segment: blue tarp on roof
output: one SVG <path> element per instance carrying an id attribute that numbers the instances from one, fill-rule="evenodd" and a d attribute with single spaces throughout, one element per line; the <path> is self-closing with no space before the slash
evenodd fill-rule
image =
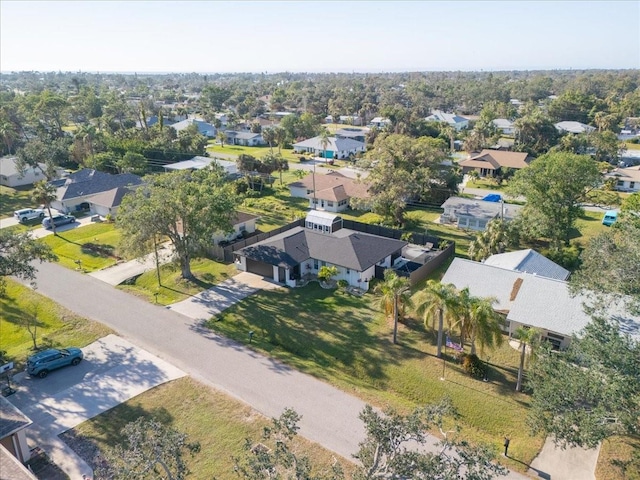
<path id="1" fill-rule="evenodd" d="M 482 198 L 483 201 L 496 202 L 500 202 L 502 199 L 501 195 L 497 194 L 489 194 Z"/>

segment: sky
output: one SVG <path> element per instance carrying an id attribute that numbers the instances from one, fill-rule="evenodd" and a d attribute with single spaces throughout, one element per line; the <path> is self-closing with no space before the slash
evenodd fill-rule
<path id="1" fill-rule="evenodd" d="M 534 70 L 545 69 L 640 69 L 640 1 L 472 1 L 287 1 L 93 1 L 49 1 L 37 2 L 0 0 L 0 71 L 165 72 L 345 72 Z"/>

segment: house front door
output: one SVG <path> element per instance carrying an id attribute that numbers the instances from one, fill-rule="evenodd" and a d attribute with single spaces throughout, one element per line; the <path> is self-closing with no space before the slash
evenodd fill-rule
<path id="1" fill-rule="evenodd" d="M 286 271 L 284 267 L 278 267 L 278 281 L 281 283 L 286 283 Z"/>

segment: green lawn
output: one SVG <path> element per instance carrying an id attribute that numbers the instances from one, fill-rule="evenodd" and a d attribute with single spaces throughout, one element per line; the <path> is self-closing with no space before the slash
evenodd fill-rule
<path id="1" fill-rule="evenodd" d="M 0 203 L 0 218 L 11 217 L 14 211 L 25 208 L 33 208 L 35 205 L 31 198 L 31 193 L 33 190 L 33 186 L 29 185 L 21 187 L 13 188 L 0 185 L 0 197 L 2 200 Z"/>
<path id="2" fill-rule="evenodd" d="M 609 228 L 602 224 L 602 219 L 604 215 L 604 210 L 602 211 L 585 211 L 583 215 L 576 221 L 576 226 L 572 233 L 572 241 L 574 242 L 579 241 L 584 247 L 588 241 L 588 240 L 600 233 L 605 231 Z"/>
<path id="3" fill-rule="evenodd" d="M 128 423 L 142 416 L 151 417 L 188 435 L 190 442 L 199 442 L 202 450 L 193 456 L 186 454 L 185 460 L 191 473 L 187 478 L 197 480 L 221 479 L 238 479 L 237 474 L 233 472 L 233 456 L 240 456 L 246 438 L 260 440 L 264 426 L 270 425 L 270 421 L 243 403 L 195 381 L 188 376 L 154 388 L 84 423 L 62 435 L 63 439 L 72 445 L 80 441 L 88 441 L 103 450 L 123 442 L 120 431 Z M 321 465 L 330 465 L 336 455 L 298 436 L 293 447 L 300 453 L 309 455 L 313 463 Z M 339 458 L 340 462 L 348 467 L 346 460 Z M 344 468 L 349 473 L 351 468 Z"/>
<path id="4" fill-rule="evenodd" d="M 89 272 L 107 267 L 116 263 L 117 248 L 121 235 L 120 230 L 116 229 L 113 223 L 102 222 L 93 224 L 70 230 L 54 235 L 45 236 L 40 240 L 50 246 L 59 259 L 60 264 L 68 268 L 78 268 L 76 261 L 80 259 L 82 271 Z M 101 253 L 95 249 L 91 251 L 92 245 L 97 245 L 105 252 L 109 251 L 113 254 Z"/>
<path id="5" fill-rule="evenodd" d="M 625 142 L 625 146 L 627 149 L 634 150 L 640 150 L 640 144 L 636 143 L 629 142 Z"/>
<path id="6" fill-rule="evenodd" d="M 469 377 L 453 361 L 446 364 L 446 381 L 441 381 L 442 361 L 435 357 L 435 339 L 433 333 L 426 331 L 421 321 L 409 320 L 399 328 L 399 346 L 391 343 L 392 324 L 376 309 L 376 297 L 369 293 L 361 298 L 338 292 L 321 289 L 316 283 L 303 288 L 281 291 L 260 292 L 242 301 L 207 323 L 211 329 L 246 344 L 248 331 L 255 331 L 251 347 L 273 356 L 301 370 L 324 380 L 379 406 L 390 405 L 405 409 L 450 396 L 462 414 L 463 435 L 470 440 L 488 442 L 499 448 L 501 439 L 507 434 L 511 435 L 513 456 L 526 463 L 530 462 L 541 448 L 542 437 L 528 437 L 525 419 L 529 397 L 515 392 L 518 352 L 507 345 L 494 352 L 486 352 L 491 357 L 490 382 L 486 383 Z M 523 469 L 522 465 L 512 461 L 509 467 Z"/>
<path id="7" fill-rule="evenodd" d="M 640 452 L 640 437 L 622 436 L 616 436 L 606 440 L 602 444 L 596 468 L 596 478 L 599 480 L 618 480 L 622 479 L 631 480 L 640 480 L 640 457 L 637 452 Z"/>
<path id="8" fill-rule="evenodd" d="M 87 320 L 65 309 L 51 300 L 8 278 L 5 298 L 0 296 L 0 349 L 7 352 L 5 359 L 14 361 L 21 365 L 25 362 L 27 356 L 31 354 L 33 345 L 32 339 L 26 327 L 21 324 L 22 320 L 28 316 L 37 318 L 36 340 L 38 347 L 50 346 L 57 347 L 77 346 L 82 347 L 108 334 L 113 333 L 110 329 L 98 323 Z"/>
<path id="9" fill-rule="evenodd" d="M 498 192 L 503 191 L 506 187 L 506 183 L 499 185 L 494 181 L 486 179 L 479 179 L 475 180 L 471 178 L 467 183 L 465 187 L 472 188 L 480 189 L 491 190 Z"/>
<path id="10" fill-rule="evenodd" d="M 248 154 L 260 159 L 271 151 L 269 146 L 258 146 L 254 147 L 235 145 L 229 145 L 225 144 L 224 146 L 210 142 L 207 147 L 207 152 L 214 158 L 216 153 L 219 153 L 233 155 Z M 299 155 L 293 153 L 293 149 L 283 149 L 281 151 L 283 158 L 292 161 L 298 162 Z M 278 154 L 278 148 L 274 145 L 273 152 Z"/>
<path id="11" fill-rule="evenodd" d="M 132 284 L 118 286 L 118 288 L 143 298 L 150 302 L 156 302 L 163 305 L 171 304 L 185 299 L 200 292 L 210 288 L 230 277 L 237 272 L 234 264 L 229 265 L 206 259 L 193 259 L 191 265 L 192 272 L 197 279 L 188 281 L 181 278 L 180 267 L 175 263 L 162 265 L 160 269 L 162 286 L 158 288 L 157 273 L 155 269 L 145 273 L 136 278 Z"/>

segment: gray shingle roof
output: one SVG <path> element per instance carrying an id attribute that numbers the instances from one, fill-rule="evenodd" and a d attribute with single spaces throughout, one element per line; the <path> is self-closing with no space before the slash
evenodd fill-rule
<path id="1" fill-rule="evenodd" d="M 490 265 L 498 267 L 537 275 L 549 278 L 561 280 L 565 280 L 571 275 L 569 271 L 537 252 L 531 249 L 527 249 L 518 251 L 492 255 L 484 261 L 485 265 Z"/>
<path id="2" fill-rule="evenodd" d="M 364 271 L 398 250 L 405 246 L 408 242 L 371 235 L 346 229 L 342 229 L 331 234 L 327 233 L 321 233 L 302 227 L 296 227 L 271 238 L 239 250 L 238 253 L 251 259 L 283 267 L 292 267 L 311 258 L 357 271 Z"/>
<path id="3" fill-rule="evenodd" d="M 0 396 L 0 440 L 32 424 L 32 420 L 10 402 L 2 396 Z"/>
<path id="4" fill-rule="evenodd" d="M 69 175 L 61 186 L 59 186 L 57 192 L 57 199 L 62 200 L 86 196 L 108 191 L 115 188 L 142 184 L 142 180 L 139 176 L 132 174 L 119 174 L 115 175 L 91 169 L 84 169 Z M 60 182 L 51 182 L 58 187 L 59 183 Z"/>
<path id="5" fill-rule="evenodd" d="M 455 214 L 459 217 L 469 217 L 489 220 L 497 217 L 503 214 L 505 219 L 513 219 L 519 212 L 523 206 L 513 204 L 509 204 L 498 202 L 492 202 L 475 199 L 470 199 L 459 197 L 450 197 L 442 204 L 441 208 L 448 209 L 455 209 Z"/>

